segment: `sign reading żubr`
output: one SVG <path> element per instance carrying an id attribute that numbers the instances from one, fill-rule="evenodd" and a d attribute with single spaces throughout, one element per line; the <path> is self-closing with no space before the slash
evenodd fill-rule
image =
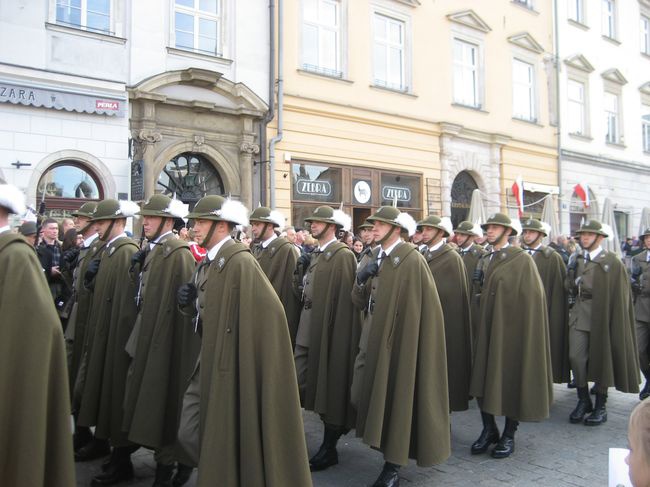
<path id="1" fill-rule="evenodd" d="M 398 201 L 409 202 L 411 199 L 411 191 L 408 187 L 387 186 L 383 186 L 382 191 L 382 195 L 383 199 L 391 201 L 395 199 Z"/>
<path id="2" fill-rule="evenodd" d="M 301 195 L 320 196 L 330 196 L 332 192 L 332 187 L 330 181 L 320 180 L 316 180 L 298 179 L 296 182 L 296 192 Z"/>

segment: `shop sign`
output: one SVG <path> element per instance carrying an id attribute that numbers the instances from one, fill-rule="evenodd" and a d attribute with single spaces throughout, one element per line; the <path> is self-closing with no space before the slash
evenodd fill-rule
<path id="1" fill-rule="evenodd" d="M 408 187 L 388 186 L 383 186 L 382 191 L 382 195 L 383 199 L 391 201 L 395 200 L 405 202 L 410 202 L 411 198 L 411 191 Z"/>
<path id="2" fill-rule="evenodd" d="M 370 201 L 371 197 L 371 187 L 368 181 L 360 180 L 355 183 L 353 190 L 354 197 L 357 202 L 361 204 L 366 204 Z"/>
<path id="3" fill-rule="evenodd" d="M 0 103 L 4 102 L 19 105 L 41 107 L 83 113 L 90 113 L 112 115 L 119 117 L 124 117 L 126 113 L 124 100 L 93 96 L 92 94 L 74 93 L 68 91 L 9 83 L 0 80 Z"/>
<path id="4" fill-rule="evenodd" d="M 298 179 L 295 184 L 296 184 L 296 192 L 301 195 L 318 196 L 325 197 L 331 195 L 332 191 L 332 187 L 330 181 L 320 180 L 314 180 Z"/>

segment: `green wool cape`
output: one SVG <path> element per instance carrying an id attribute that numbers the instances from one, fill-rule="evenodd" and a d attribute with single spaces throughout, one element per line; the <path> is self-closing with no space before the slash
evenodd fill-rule
<path id="1" fill-rule="evenodd" d="M 427 252 L 425 256 L 435 282 L 444 316 L 450 411 L 463 411 L 468 409 L 469 395 L 469 389 L 472 361 L 472 333 L 470 320 L 469 293 L 464 265 L 460 256 L 449 245 L 445 244 L 432 252 Z"/>
<path id="2" fill-rule="evenodd" d="M 532 255 L 544 287 L 547 304 L 549 323 L 550 346 L 553 377 L 554 383 L 567 383 L 570 379 L 568 328 L 568 303 L 564 285 L 566 277 L 566 266 L 560 254 L 549 247 L 543 246 Z"/>
<path id="3" fill-rule="evenodd" d="M 324 252 L 313 256 L 310 266 L 312 270 L 314 294 L 311 316 L 307 373 L 303 408 L 319 413 L 324 423 L 354 429 L 355 421 L 355 412 L 350 402 L 350 397 L 355 358 L 357 354 L 361 329 L 361 314 L 352 303 L 351 294 L 356 275 L 357 262 L 353 252 L 342 242 L 333 242 L 327 246 Z"/>
<path id="4" fill-rule="evenodd" d="M 191 316 L 181 312 L 177 303 L 177 291 L 180 286 L 190 281 L 195 267 L 195 261 L 187 243 L 170 235 L 163 238 L 148 254 L 141 271 L 140 282 L 140 309 L 129 344 L 133 346 L 134 356 L 129 368 L 126 386 L 123 428 L 128 434 L 128 439 L 134 443 L 153 448 L 176 444 L 183 396 L 196 363 L 201 344 L 200 337 L 194 330 Z"/>
<path id="5" fill-rule="evenodd" d="M 206 296 L 205 309 L 201 311 L 203 332 L 200 359 L 200 456 L 198 470 L 198 487 L 280 487 L 295 486 L 308 487 L 312 485 L 308 462 L 292 349 L 283 306 L 255 259 L 243 244 L 227 241 L 210 264 L 204 287 Z"/>
<path id="6" fill-rule="evenodd" d="M 592 318 L 589 342 L 589 357 L 587 371 L 588 380 L 599 383 L 602 387 L 613 387 L 622 392 L 637 393 L 640 380 L 633 302 L 626 268 L 614 253 L 604 250 L 591 262 L 599 264 L 593 279 L 592 300 Z"/>
<path id="7" fill-rule="evenodd" d="M 277 294 L 284 307 L 292 343 L 295 345 L 296 334 L 300 316 L 300 301 L 293 288 L 293 273 L 296 267 L 297 257 L 297 253 L 293 244 L 284 238 L 276 238 L 268 245 L 266 249 L 261 249 L 256 256 L 257 260 Z"/>
<path id="8" fill-rule="evenodd" d="M 552 399 L 552 374 L 546 301 L 542 283 L 532 258 L 522 249 L 510 246 L 492 254 L 492 259 L 486 269 L 480 300 L 480 317 L 479 334 L 477 338 L 470 391 L 471 395 L 478 398 L 483 411 L 521 421 L 537 421 L 548 417 Z"/>
<path id="9" fill-rule="evenodd" d="M 424 258 L 412 244 L 400 243 L 382 263 L 378 274 L 365 284 L 366 295 L 354 300 L 368 303 L 370 291 L 375 286 L 375 301 L 369 333 L 365 366 L 358 405 L 356 433 L 368 445 L 383 452 L 386 461 L 405 466 L 410 458 L 415 459 L 419 466 L 431 466 L 445 461 L 450 455 L 450 425 L 443 312 L 433 278 Z"/>
<path id="10" fill-rule="evenodd" d="M 128 443 L 122 429 L 125 386 L 130 357 L 124 348 L 133 328 L 137 312 L 135 300 L 136 293 L 135 284 L 131 279 L 128 272 L 132 256 L 138 249 L 136 242 L 127 237 L 121 237 L 114 241 L 102 254 L 100 267 L 95 279 L 93 298 L 89 318 L 90 327 L 87 332 L 87 369 L 78 420 L 80 426 L 96 426 L 95 436 L 102 439 L 110 439 L 113 446 L 126 446 Z"/>
<path id="11" fill-rule="evenodd" d="M 70 487 L 75 485 L 75 472 L 73 460 L 68 383 L 65 348 L 61 324 L 39 261 L 33 248 L 19 235 L 7 232 L 0 234 L 0 306 L 2 313 L 0 329 L 0 431 L 0 483 L 5 486 L 26 487 Z"/>
<path id="12" fill-rule="evenodd" d="M 467 278 L 469 295 L 470 295 L 470 315 L 473 341 L 474 346 L 478 333 L 479 311 L 479 300 L 475 294 L 475 285 L 473 280 L 474 274 L 480 260 L 487 252 L 483 247 L 477 244 L 472 244 L 466 253 L 459 250 L 464 264 Z"/>
<path id="13" fill-rule="evenodd" d="M 72 351 L 69 361 L 69 379 L 71 394 L 75 383 L 83 352 L 90 308 L 92 300 L 92 291 L 85 288 L 83 284 L 85 273 L 89 264 L 92 260 L 101 258 L 101 254 L 105 247 L 106 242 L 97 238 L 89 247 L 81 250 L 79 256 L 79 260 L 74 272 L 74 299 L 75 299 L 66 331 L 66 339 L 72 340 Z M 79 405 L 73 404 L 73 408 Z"/>

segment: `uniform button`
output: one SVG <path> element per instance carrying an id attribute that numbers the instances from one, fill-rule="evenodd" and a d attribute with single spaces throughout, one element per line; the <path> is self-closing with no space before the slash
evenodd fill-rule
<path id="1" fill-rule="evenodd" d="M 202 303 L 200 306 L 201 309 L 204 309 L 204 305 Z"/>
<path id="2" fill-rule="evenodd" d="M 231 328 L 227 328 L 226 331 L 226 333 L 231 333 Z"/>

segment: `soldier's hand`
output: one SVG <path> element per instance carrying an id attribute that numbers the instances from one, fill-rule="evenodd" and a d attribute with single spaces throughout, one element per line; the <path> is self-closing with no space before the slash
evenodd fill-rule
<path id="1" fill-rule="evenodd" d="M 357 273 L 357 280 L 358 284 L 362 285 L 366 283 L 370 278 L 377 275 L 379 269 L 379 265 L 377 260 L 372 260 Z"/>
<path id="2" fill-rule="evenodd" d="M 474 271 L 473 277 L 473 281 L 481 283 L 483 280 L 483 270 L 477 267 Z"/>
<path id="3" fill-rule="evenodd" d="M 196 286 L 192 283 L 187 283 L 181 286 L 180 286 L 177 292 L 177 299 L 178 303 L 182 306 L 186 306 L 193 302 L 197 297 L 198 295 Z"/>
<path id="4" fill-rule="evenodd" d="M 84 286 L 89 289 L 92 289 L 94 286 L 94 280 L 98 272 L 100 265 L 100 259 L 94 259 L 89 263 L 86 271 L 84 275 Z"/>
<path id="5" fill-rule="evenodd" d="M 136 266 L 138 266 L 142 267 L 144 263 L 147 254 L 146 249 L 141 249 L 133 254 L 131 258 L 131 264 L 129 269 L 131 273 L 135 270 Z"/>
<path id="6" fill-rule="evenodd" d="M 634 296 L 638 296 L 640 295 L 642 290 L 639 282 L 637 281 L 632 281 L 631 284 L 631 288 Z"/>
<path id="7" fill-rule="evenodd" d="M 297 265 L 302 267 L 303 269 L 307 269 L 310 264 L 311 258 L 311 254 L 309 253 L 302 253 L 298 259 L 297 260 Z"/>

